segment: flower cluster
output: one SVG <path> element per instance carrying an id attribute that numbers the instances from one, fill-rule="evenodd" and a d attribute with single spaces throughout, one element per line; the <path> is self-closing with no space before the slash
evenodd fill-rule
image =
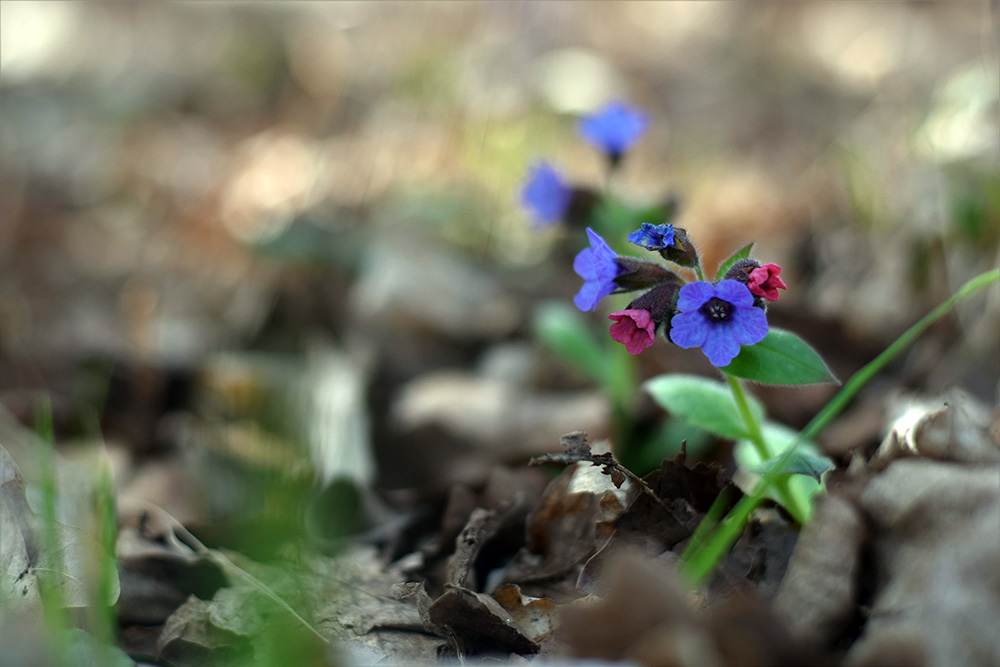
<path id="1" fill-rule="evenodd" d="M 572 267 L 585 281 L 573 301 L 581 311 L 595 311 L 602 298 L 617 292 L 644 291 L 623 309 L 609 314 L 611 338 L 625 345 L 628 352 L 637 355 L 654 343 L 657 330 L 680 348 L 700 348 L 715 367 L 728 366 L 744 347 L 760 342 L 767 334 L 766 302 L 778 300 L 778 289 L 787 289 L 776 264 L 763 264 L 748 257 L 750 246 L 727 260 L 714 282 L 704 281 L 700 255 L 684 229 L 669 223 L 677 206 L 673 197 L 657 208 L 634 211 L 593 190 L 570 185 L 550 163 L 542 161 L 533 165 L 523 186 L 520 199 L 539 228 L 561 223 L 583 223 L 591 246 L 577 253 Z M 603 153 L 609 171 L 614 171 L 648 127 L 647 115 L 616 101 L 580 121 L 578 129 L 583 139 Z M 627 235 L 627 241 L 660 256 L 665 262 L 694 271 L 698 279 L 689 282 L 659 262 L 619 254 L 587 224 L 592 220 L 619 226 L 619 234 L 636 223 L 640 227 Z M 641 219 L 662 221 L 666 223 L 656 225 Z"/>
<path id="2" fill-rule="evenodd" d="M 587 218 L 591 208 L 598 198 L 594 192 L 585 188 L 576 188 L 570 185 L 554 166 L 543 160 L 532 165 L 521 191 L 521 202 L 539 228 L 548 227 L 560 222 L 573 222 Z M 648 119 L 644 113 L 618 102 L 614 102 L 607 105 L 594 114 L 581 119 L 578 130 L 583 139 L 601 151 L 611 169 L 617 168 L 627 152 L 646 130 Z"/>
<path id="3" fill-rule="evenodd" d="M 596 232 L 587 228 L 591 247 L 580 252 L 574 263 L 574 269 L 585 281 L 573 302 L 583 311 L 595 310 L 602 297 L 618 292 L 646 289 L 645 293 L 634 299 L 625 309 L 609 314 L 611 338 L 625 345 L 628 353 L 637 354 L 654 344 L 657 327 L 674 343 L 682 348 L 700 348 L 715 367 L 726 367 L 741 352 L 741 346 L 753 345 L 764 339 L 768 331 L 765 300 L 774 302 L 778 297 L 777 289 L 788 289 L 780 276 L 781 268 L 775 264 L 761 264 L 754 259 L 734 257 L 722 279 L 714 283 L 703 280 L 687 282 L 657 262 L 618 255 Z M 693 266 L 701 276 L 700 260 L 685 231 L 672 225 L 653 225 L 645 223 L 629 236 L 628 240 L 682 266 Z M 679 262 L 693 255 L 694 264 Z"/>

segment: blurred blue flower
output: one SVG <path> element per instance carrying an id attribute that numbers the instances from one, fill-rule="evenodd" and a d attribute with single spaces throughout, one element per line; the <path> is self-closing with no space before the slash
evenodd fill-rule
<path id="1" fill-rule="evenodd" d="M 672 224 L 655 225 L 648 223 L 641 223 L 640 229 L 633 232 L 628 235 L 628 241 L 652 251 L 659 251 L 674 244 L 674 229 Z"/>
<path id="2" fill-rule="evenodd" d="M 728 279 L 714 285 L 704 281 L 692 282 L 681 288 L 677 303 L 679 313 L 671 319 L 670 339 L 682 349 L 700 347 L 713 365 L 720 368 L 726 366 L 739 354 L 741 345 L 752 345 L 762 340 L 768 332 L 768 326 L 764 310 L 753 306 L 754 298 L 747 286 L 736 280 Z"/>
<path id="3" fill-rule="evenodd" d="M 581 120 L 579 130 L 584 139 L 607 154 L 613 161 L 617 161 L 638 139 L 646 129 L 648 122 L 647 114 L 618 102 L 612 102 L 596 113 Z"/>
<path id="4" fill-rule="evenodd" d="M 572 190 L 564 181 L 560 175 L 549 163 L 542 161 L 534 165 L 530 170 L 521 192 L 521 200 L 523 204 L 530 212 L 538 227 L 546 227 L 557 223 L 564 218 L 569 208 L 572 196 Z"/>
<path id="5" fill-rule="evenodd" d="M 617 287 L 614 280 L 625 271 L 616 261 L 617 255 L 600 236 L 588 227 L 586 230 L 592 247 L 579 252 L 574 261 L 573 270 L 584 279 L 584 284 L 574 298 L 574 304 L 582 311 L 595 311 L 599 302 L 603 297 L 612 293 Z"/>

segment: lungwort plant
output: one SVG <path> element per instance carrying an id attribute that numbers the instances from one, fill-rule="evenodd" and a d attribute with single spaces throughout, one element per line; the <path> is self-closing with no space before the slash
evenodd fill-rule
<path id="1" fill-rule="evenodd" d="M 753 489 L 723 518 L 724 499 L 720 498 L 695 533 L 681 559 L 682 569 L 693 583 L 702 580 L 737 539 L 762 499 L 773 498 L 801 525 L 810 519 L 813 496 L 822 491 L 822 475 L 834 465 L 812 442 L 877 372 L 959 301 L 1000 279 L 1000 269 L 975 277 L 848 380 L 830 402 L 799 432 L 768 418 L 762 405 L 745 390 L 744 384 L 795 385 L 838 382 L 818 353 L 796 334 L 768 325 L 767 308 L 788 287 L 781 277 L 781 267 L 752 258 L 753 243 L 746 244 L 721 263 L 708 280 L 698 250 L 685 229 L 670 224 L 676 206 L 634 207 L 604 193 L 570 185 L 550 164 L 540 163 L 531 170 L 521 197 L 538 225 L 585 223 L 589 247 L 577 253 L 572 267 L 584 282 L 572 301 L 581 312 L 595 311 L 603 298 L 623 293 L 637 293 L 625 307 L 610 314 L 609 340 L 622 344 L 628 357 L 641 354 L 659 339 L 685 349 L 699 349 L 718 370 L 718 378 L 669 373 L 647 380 L 642 387 L 674 418 L 734 442 L 736 463 L 750 479 Z M 538 333 L 562 355 L 605 386 L 618 418 L 628 414 L 634 370 L 613 352 L 600 359 L 602 348 L 565 312 L 552 310 L 539 317 Z M 618 170 L 625 153 L 646 128 L 646 115 L 615 103 L 580 124 L 581 135 L 605 153 L 609 175 Z M 603 230 L 618 245 L 620 236 L 659 259 L 619 254 L 590 224 Z M 630 432 L 618 426 L 615 436 Z"/>
<path id="2" fill-rule="evenodd" d="M 748 471 L 759 474 L 793 443 L 795 434 L 782 425 L 767 420 L 762 406 L 744 391 L 742 381 L 789 385 L 836 381 L 815 350 L 795 334 L 769 326 L 766 315 L 767 303 L 779 299 L 779 290 L 787 289 L 776 263 L 763 264 L 750 257 L 752 243 L 743 247 L 718 266 L 712 281 L 705 280 L 700 255 L 685 229 L 645 223 L 627 237 L 631 243 L 658 254 L 665 263 L 637 257 L 618 255 L 591 229 L 586 229 L 592 246 L 577 254 L 573 268 L 585 281 L 573 301 L 582 310 L 595 310 L 601 298 L 620 292 L 640 292 L 624 309 L 611 313 L 610 337 L 636 356 L 654 344 L 658 336 L 684 349 L 698 348 L 722 374 L 721 380 L 671 373 L 648 380 L 644 388 L 670 413 L 723 438 L 737 440 L 736 461 Z M 820 475 L 833 464 L 808 443 L 799 445 L 788 472 L 801 473 L 814 479 L 782 477 L 772 495 L 802 524 L 810 517 L 809 497 L 819 491 Z M 694 273 L 696 280 L 685 280 L 681 274 L 684 267 Z"/>

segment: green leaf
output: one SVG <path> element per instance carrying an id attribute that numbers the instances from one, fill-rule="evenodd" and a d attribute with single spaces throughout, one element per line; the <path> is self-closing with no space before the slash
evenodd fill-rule
<path id="1" fill-rule="evenodd" d="M 782 474 L 798 474 L 810 477 L 817 481 L 821 481 L 822 474 L 834 468 L 835 464 L 831 459 L 809 448 L 799 447 L 791 456 L 790 460 L 783 469 Z M 774 469 L 777 459 L 771 459 L 760 464 L 754 471 L 762 474 Z"/>
<path id="2" fill-rule="evenodd" d="M 720 265 L 716 274 L 715 282 L 722 280 L 725 275 L 732 266 L 740 260 L 748 258 L 755 243 L 750 243 L 738 250 L 721 264 Z"/>
<path id="3" fill-rule="evenodd" d="M 727 386 L 721 382 L 698 376 L 678 374 L 668 374 L 651 379 L 644 383 L 644 388 L 661 407 L 692 424 L 725 438 L 736 439 L 748 437 L 747 433 L 736 404 Z M 747 396 L 751 410 L 758 422 L 763 420 L 764 410 L 760 403 L 751 396 Z"/>
<path id="4" fill-rule="evenodd" d="M 768 421 L 762 424 L 761 431 L 772 457 L 766 461 L 762 461 L 755 447 L 748 441 L 741 441 L 736 445 L 735 455 L 738 464 L 745 469 L 760 474 L 768 472 L 774 468 L 778 458 L 797 440 L 798 433 L 786 426 L 775 422 Z M 821 453 L 813 442 L 803 441 L 798 445 L 782 473 L 803 475 L 820 481 L 822 474 L 834 467 L 833 461 Z"/>
<path id="5" fill-rule="evenodd" d="M 772 326 L 766 337 L 755 345 L 742 347 L 740 354 L 727 366 L 721 370 L 733 376 L 766 384 L 793 385 L 833 382 L 839 383 L 815 350 L 795 334 Z"/>
<path id="6" fill-rule="evenodd" d="M 733 453 L 738 465 L 742 470 L 753 474 L 754 478 L 750 485 L 756 483 L 755 476 L 763 474 L 773 468 L 778 457 L 794 444 L 798 436 L 797 432 L 781 424 L 769 421 L 763 423 L 761 429 L 765 442 L 772 456 L 767 460 L 762 460 L 756 448 L 749 440 L 739 440 L 734 447 Z M 798 468 L 787 472 L 799 473 L 789 481 L 794 493 L 801 493 L 810 498 L 823 490 L 818 475 L 833 467 L 832 461 L 820 454 L 813 443 L 807 441 L 799 444 L 791 457 L 790 465 L 794 465 Z M 767 496 L 779 502 L 780 498 L 772 486 Z"/>
<path id="7" fill-rule="evenodd" d="M 598 384 L 604 384 L 608 374 L 608 369 L 603 349 L 591 333 L 590 328 L 576 309 L 560 302 L 542 303 L 536 310 L 533 319 L 534 334 L 541 340 L 560 358 Z"/>

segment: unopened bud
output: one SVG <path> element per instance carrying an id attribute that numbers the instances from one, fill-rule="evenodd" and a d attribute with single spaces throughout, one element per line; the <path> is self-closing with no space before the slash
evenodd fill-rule
<path id="1" fill-rule="evenodd" d="M 617 256 L 613 259 L 623 271 L 614 280 L 615 284 L 623 291 L 630 291 L 648 288 L 670 280 L 679 281 L 678 276 L 664 267 L 659 263 L 630 256 Z"/>
<path id="2" fill-rule="evenodd" d="M 700 265 L 700 259 L 696 248 L 687 235 L 686 230 L 675 226 L 673 229 L 673 244 L 661 250 L 660 253 L 663 258 L 685 267 L 695 267 Z"/>
<path id="3" fill-rule="evenodd" d="M 736 280 L 746 285 L 749 280 L 749 274 L 752 270 L 761 266 L 757 260 L 747 258 L 738 261 L 732 265 L 723 278 Z"/>
<path id="4" fill-rule="evenodd" d="M 663 282 L 655 286 L 647 292 L 633 300 L 626 309 L 641 309 L 649 311 L 651 318 L 657 325 L 670 318 L 676 309 L 677 298 L 683 283 L 675 275 L 673 279 Z"/>

